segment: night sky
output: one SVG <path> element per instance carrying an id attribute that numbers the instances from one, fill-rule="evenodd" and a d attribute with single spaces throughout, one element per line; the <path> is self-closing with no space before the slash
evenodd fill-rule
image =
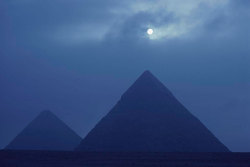
<path id="1" fill-rule="evenodd" d="M 49 109 L 65 122 L 83 138 L 94 126 L 115 104 L 119 99 L 122 93 L 132 84 L 143 71 L 149 70 L 167 86 L 177 98 L 215 134 L 231 151 L 250 151 L 250 0 L 128 0 L 124 1 L 104 0 L 0 0 L 0 149 L 5 147 L 23 128 L 43 110 Z M 155 32 L 151 35 L 147 34 L 147 28 L 152 28 Z"/>

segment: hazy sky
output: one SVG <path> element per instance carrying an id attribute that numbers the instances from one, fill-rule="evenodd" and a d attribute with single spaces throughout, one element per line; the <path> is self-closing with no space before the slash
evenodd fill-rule
<path id="1" fill-rule="evenodd" d="M 40 112 L 45 109 L 49 109 L 65 122 L 82 137 L 106 114 L 119 99 L 122 94 L 144 70 L 149 70 L 164 83 L 183 104 L 196 116 L 232 151 L 250 151 L 250 20 L 250 0 L 128 0 L 124 1 L 104 0 L 0 0 L 0 149 L 6 145 Z M 155 32 L 150 36 L 146 33 L 148 28 L 152 28 Z"/>

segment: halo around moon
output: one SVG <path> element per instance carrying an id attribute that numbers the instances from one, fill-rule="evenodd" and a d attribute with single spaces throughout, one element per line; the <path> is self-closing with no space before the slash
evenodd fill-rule
<path id="1" fill-rule="evenodd" d="M 147 33 L 148 35 L 152 35 L 154 31 L 152 30 L 154 29 L 149 28 L 148 30 L 147 28 Z"/>

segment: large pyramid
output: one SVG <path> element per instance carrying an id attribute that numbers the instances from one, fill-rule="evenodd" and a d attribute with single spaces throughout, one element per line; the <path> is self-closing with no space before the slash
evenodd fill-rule
<path id="1" fill-rule="evenodd" d="M 118 103 L 113 108 L 93 129 L 82 141 L 76 150 L 81 151 L 142 151 L 165 152 L 225 152 L 229 151 L 203 124 L 184 107 L 162 83 L 148 71 L 145 71 L 135 82 L 122 96 Z"/>
<path id="2" fill-rule="evenodd" d="M 75 132 L 68 127 L 65 123 L 55 116 L 52 112 L 48 111 L 43 111 L 30 123 L 29 123 L 27 127 L 25 127 L 21 133 L 17 135 L 14 139 L 6 148 L 7 149 L 20 150 L 74 150 L 75 147 L 80 143 L 81 139 Z"/>

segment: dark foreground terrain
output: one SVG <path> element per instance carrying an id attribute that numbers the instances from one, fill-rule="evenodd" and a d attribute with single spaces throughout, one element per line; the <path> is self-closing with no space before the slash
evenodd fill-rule
<path id="1" fill-rule="evenodd" d="M 100 167 L 104 166 L 111 167 L 115 166 L 119 167 L 140 166 L 158 166 L 181 167 L 250 167 L 250 153 L 124 153 L 120 153 L 116 152 L 111 153 L 97 152 L 75 152 L 53 151 L 0 151 L 0 167 L 83 167 L 96 166 Z"/>

